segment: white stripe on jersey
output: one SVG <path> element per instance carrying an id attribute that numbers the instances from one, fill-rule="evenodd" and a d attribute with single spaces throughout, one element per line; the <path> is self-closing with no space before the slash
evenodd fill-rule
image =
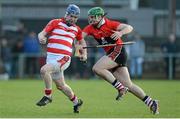
<path id="1" fill-rule="evenodd" d="M 60 55 L 64 56 L 68 56 L 70 55 L 61 54 L 57 53 L 47 52 L 47 57 L 48 55 L 59 56 Z"/>
<path id="2" fill-rule="evenodd" d="M 74 34 L 70 32 L 64 31 L 66 30 L 59 29 L 55 29 L 51 32 L 61 35 L 68 35 L 74 38 L 76 37 L 75 34 Z"/>
<path id="3" fill-rule="evenodd" d="M 57 24 L 66 28 L 69 28 L 67 25 L 61 22 L 60 22 Z"/>
<path id="4" fill-rule="evenodd" d="M 70 26 L 70 27 L 65 24 L 61 22 L 57 25 L 59 25 L 62 26 L 66 28 L 68 28 L 77 32 L 78 32 L 78 29 L 76 27 L 72 26 Z"/>
<path id="5" fill-rule="evenodd" d="M 47 47 L 52 48 L 54 48 L 64 50 L 71 52 L 72 52 L 72 48 L 67 47 L 67 46 L 60 44 L 52 43 L 48 43 Z"/>
<path id="6" fill-rule="evenodd" d="M 69 28 L 77 32 L 78 32 L 78 31 L 77 27 L 71 26 Z"/>
<path id="7" fill-rule="evenodd" d="M 50 39 L 58 39 L 56 40 L 60 39 L 68 42 L 72 44 L 73 43 L 73 39 L 68 37 L 55 35 L 53 35 L 48 38 Z"/>

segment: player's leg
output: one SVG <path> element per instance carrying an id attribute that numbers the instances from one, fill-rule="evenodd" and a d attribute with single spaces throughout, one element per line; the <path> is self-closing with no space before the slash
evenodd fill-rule
<path id="1" fill-rule="evenodd" d="M 51 74 L 54 70 L 54 65 L 50 64 L 46 64 L 41 68 L 40 73 L 41 73 L 41 77 L 44 81 L 45 85 L 45 88 L 44 93 L 45 93 L 43 97 L 37 104 L 39 106 L 44 106 L 50 102 L 52 102 L 52 97 L 51 99 L 52 93 L 52 81 Z"/>
<path id="2" fill-rule="evenodd" d="M 103 56 L 103 57 L 99 59 L 95 65 L 94 65 L 92 69 L 93 71 L 94 72 L 99 76 L 106 80 L 108 82 L 114 86 L 112 87 L 115 87 L 121 95 L 123 95 L 127 92 L 125 87 L 117 80 L 109 70 L 119 65 L 107 56 Z"/>
<path id="3" fill-rule="evenodd" d="M 67 58 L 66 56 L 59 60 L 60 61 L 59 63 L 59 67 L 60 65 L 58 72 L 56 72 L 52 73 L 53 81 L 55 82 L 57 89 L 64 93 L 73 103 L 74 113 L 79 113 L 79 109 L 83 102 L 82 100 L 77 98 L 77 97 L 69 85 L 66 84 L 64 77 L 64 70 L 68 68 L 70 64 L 70 58 Z"/>
<path id="4" fill-rule="evenodd" d="M 121 67 L 117 68 L 113 74 L 124 86 L 128 87 L 130 92 L 131 92 L 136 96 L 141 99 L 143 99 L 146 95 L 142 89 L 133 83 L 130 79 L 129 73 L 127 67 Z"/>
<path id="5" fill-rule="evenodd" d="M 150 106 L 150 108 L 153 113 L 154 114 L 158 114 L 159 112 L 158 102 L 157 100 L 153 100 L 151 97 L 146 95 L 146 94 L 140 87 L 133 83 L 130 79 L 129 73 L 127 67 L 121 67 L 117 68 L 115 72 L 113 74 L 124 86 L 128 87 L 129 91 L 144 102 L 149 108 Z"/>
<path id="6" fill-rule="evenodd" d="M 63 72 L 60 72 L 60 75 L 58 79 L 54 79 L 53 81 L 55 82 L 57 89 L 64 93 L 69 99 L 69 100 L 73 102 L 74 111 L 75 113 L 79 113 L 79 108 L 82 104 L 84 102 L 80 99 L 78 99 L 78 98 L 73 91 L 70 86 L 65 83 Z"/>
<path id="7" fill-rule="evenodd" d="M 107 56 L 104 56 L 100 58 L 93 67 L 92 69 L 94 73 L 106 80 L 107 82 L 112 83 L 114 83 L 112 82 L 116 79 L 115 78 L 109 70 L 110 69 L 111 69 L 117 66 L 118 64 L 113 61 Z"/>

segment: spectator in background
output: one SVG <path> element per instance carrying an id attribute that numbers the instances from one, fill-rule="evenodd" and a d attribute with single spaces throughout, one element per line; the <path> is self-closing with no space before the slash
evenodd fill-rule
<path id="1" fill-rule="evenodd" d="M 17 77 L 18 71 L 18 57 L 23 51 L 23 41 L 22 40 L 18 40 L 12 48 L 13 59 L 12 57 L 13 61 L 12 59 L 12 67 L 13 71 L 12 69 L 12 75 L 13 77 Z"/>
<path id="2" fill-rule="evenodd" d="M 143 64 L 145 52 L 145 45 L 144 41 L 143 41 L 138 33 L 134 33 L 133 38 L 133 39 L 136 43 L 130 46 L 129 47 L 130 53 L 129 51 L 130 55 L 130 74 L 132 78 L 137 76 L 138 78 L 142 78 L 143 70 Z"/>
<path id="3" fill-rule="evenodd" d="M 12 56 L 10 47 L 8 46 L 8 42 L 6 38 L 2 38 L 1 41 L 1 47 L 2 45 L 1 52 L 1 56 L 2 62 L 4 66 L 5 72 L 8 76 L 9 78 L 11 75 L 11 56 Z"/>
<path id="4" fill-rule="evenodd" d="M 16 38 L 21 39 L 22 39 L 27 35 L 28 31 L 23 22 L 19 21 L 18 21 L 16 25 L 17 25 Z"/>
<path id="5" fill-rule="evenodd" d="M 23 52 L 28 55 L 29 55 L 26 59 L 26 70 L 25 68 L 26 73 L 31 75 L 32 77 L 35 74 L 37 74 L 39 70 L 39 65 L 38 61 L 39 61 L 37 57 L 35 55 L 39 54 L 40 52 L 40 47 L 36 33 L 34 31 L 30 31 L 32 32 L 29 32 L 28 36 L 24 38 L 23 45 Z"/>
<path id="6" fill-rule="evenodd" d="M 165 55 L 177 53 L 178 50 L 176 49 L 178 49 L 177 44 L 175 41 L 175 35 L 174 34 L 170 34 L 169 37 L 168 41 L 163 44 L 162 43 L 161 49 L 162 47 L 162 51 Z M 167 57 L 169 56 L 165 57 L 166 69 L 165 67 L 166 73 L 166 77 L 168 78 L 170 74 L 169 75 L 169 70 L 170 66 L 169 65 L 169 61 L 171 57 Z M 175 66 L 176 58 L 174 57 L 172 57 L 172 78 L 175 78 L 175 74 L 176 64 Z"/>

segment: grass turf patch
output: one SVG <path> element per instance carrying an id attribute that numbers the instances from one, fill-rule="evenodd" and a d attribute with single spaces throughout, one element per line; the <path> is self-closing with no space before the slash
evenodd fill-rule
<path id="1" fill-rule="evenodd" d="M 152 115 L 150 112 L 148 107 L 141 101 L 133 95 L 131 93 L 127 93 L 125 97 L 120 101 L 116 101 L 115 99 L 117 92 L 113 87 L 106 82 L 102 80 L 66 80 L 67 84 L 71 86 L 77 96 L 83 100 L 84 102 L 79 114 L 74 114 L 73 111 L 72 104 L 65 95 L 60 92 L 61 91 L 56 90 L 55 85 L 53 85 L 53 102 L 44 107 L 39 107 L 35 105 L 38 100 L 43 96 L 44 83 L 42 80 L 24 79 L 19 80 L 0 81 L 0 118 L 38 118 L 42 117 L 49 118 L 70 118 L 68 117 L 75 118 L 126 118 L 124 117 L 132 118 L 150 118 L 154 117 L 161 118 L 175 118 L 180 117 L 180 80 L 137 80 L 133 80 L 134 83 L 138 85 L 149 95 L 153 98 L 160 100 L 160 115 Z"/>

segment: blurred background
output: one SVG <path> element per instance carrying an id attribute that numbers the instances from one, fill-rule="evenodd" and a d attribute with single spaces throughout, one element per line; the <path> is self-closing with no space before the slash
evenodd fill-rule
<path id="1" fill-rule="evenodd" d="M 134 28 L 134 32 L 122 39 L 125 41 L 136 41 L 136 44 L 126 46 L 129 55 L 128 66 L 132 79 L 151 79 L 156 78 L 165 80 L 166 79 L 180 79 L 180 39 L 180 0 L 0 0 L 0 80 L 23 78 L 35 78 L 39 79 L 39 72 L 40 68 L 45 62 L 46 46 L 41 46 L 38 42 L 37 35 L 51 19 L 63 17 L 67 6 L 71 3 L 78 5 L 81 10 L 81 15 L 78 24 L 83 29 L 88 24 L 87 17 L 87 12 L 91 7 L 98 6 L 102 7 L 108 13 L 107 17 L 121 22 L 131 24 Z M 65 73 L 68 78 L 72 79 L 86 78 L 84 79 L 96 78 L 94 74 L 92 73 L 91 68 L 98 58 L 103 55 L 102 49 L 88 49 L 88 55 L 89 59 L 87 64 L 82 63 L 75 57 L 72 58 L 72 63 Z M 91 37 L 86 39 L 88 45 L 96 44 L 94 40 Z"/>

